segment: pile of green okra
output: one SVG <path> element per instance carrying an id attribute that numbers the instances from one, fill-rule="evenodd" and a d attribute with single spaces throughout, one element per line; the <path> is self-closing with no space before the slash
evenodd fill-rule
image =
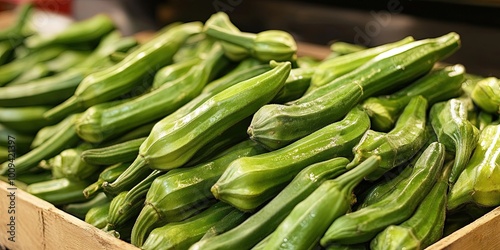
<path id="1" fill-rule="evenodd" d="M 0 173 L 2 178 L 113 235 L 145 249 L 423 249 L 500 205 L 500 127 L 498 118 L 500 101 L 500 79 L 469 74 L 463 65 L 441 63 L 460 48 L 460 36 L 453 32 L 439 37 L 417 40 L 412 37 L 370 48 L 341 42 L 331 44 L 331 53 L 323 60 L 297 55 L 297 46 L 292 36 L 284 31 L 270 30 L 255 34 L 240 31 L 223 12 L 213 14 L 206 22 L 174 23 L 157 32 L 151 40 L 140 44 L 132 37 L 123 37 L 110 18 L 102 14 L 73 24 L 58 33 L 43 36 L 27 26 L 33 7 L 25 4 L 13 26 L 0 32 Z"/>

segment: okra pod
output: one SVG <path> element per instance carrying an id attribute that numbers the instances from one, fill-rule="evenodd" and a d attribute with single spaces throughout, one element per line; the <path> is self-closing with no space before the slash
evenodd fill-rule
<path id="1" fill-rule="evenodd" d="M 475 104 L 479 106 L 483 110 L 490 113 L 495 114 L 500 114 L 500 80 L 494 77 L 489 77 L 482 80 L 478 81 L 474 87 L 472 92 L 471 97 Z"/>
<path id="2" fill-rule="evenodd" d="M 399 183 L 391 194 L 371 205 L 340 217 L 333 222 L 321 239 L 321 245 L 325 247 L 334 243 L 347 244 L 363 243 L 369 241 L 381 231 L 390 225 L 403 222 L 411 216 L 416 208 L 428 193 L 436 181 L 436 176 L 441 170 L 443 165 L 445 154 L 445 146 L 435 141 L 429 145 L 416 162 L 411 175 L 409 178 Z"/>
<path id="3" fill-rule="evenodd" d="M 229 18 L 224 12 L 218 12 L 211 17 L 206 23 L 203 30 L 207 35 L 216 39 L 242 48 L 246 50 L 248 54 L 264 62 L 269 62 L 270 60 L 283 61 L 288 61 L 296 58 L 297 47 L 294 39 L 289 33 L 278 30 L 268 30 L 256 34 L 240 32 L 219 25 L 219 22 L 226 23 L 230 23 Z M 211 18 L 220 19 L 226 19 L 223 21 L 211 22 Z"/>
<path id="4" fill-rule="evenodd" d="M 77 217 L 81 219 L 85 219 L 85 217 L 88 212 L 91 208 L 105 204 L 109 204 L 110 200 L 109 199 L 103 192 L 96 194 L 93 198 L 85 202 L 79 203 L 74 203 L 66 205 L 63 208 L 64 211 Z"/>
<path id="5" fill-rule="evenodd" d="M 430 111 L 430 120 L 439 142 L 445 145 L 447 151 L 454 153 L 455 159 L 453 167 L 449 176 L 449 182 L 453 184 L 456 181 L 468 162 L 477 144 L 479 135 L 479 131 L 467 118 L 467 104 L 460 99 L 450 99 L 450 100 L 433 105 Z"/>
<path id="6" fill-rule="evenodd" d="M 76 133 L 74 125 L 74 121 L 77 117 L 77 115 L 73 115 L 60 122 L 66 124 L 50 138 L 45 141 L 40 145 L 27 153 L 16 159 L 16 173 L 20 174 L 29 170 L 37 165 L 41 160 L 48 159 L 54 156 L 60 152 L 64 149 L 69 148 L 76 145 L 79 141 L 79 139 Z M 0 175 L 6 174 L 9 169 L 9 162 L 4 162 L 0 168 Z M 70 122 L 65 121 L 66 119 Z"/>
<path id="7" fill-rule="evenodd" d="M 78 86 L 73 96 L 61 104 L 50 110 L 45 114 L 47 118 L 56 117 L 63 117 L 69 114 L 81 111 L 96 104 L 105 102 L 111 100 L 132 90 L 138 81 L 151 75 L 151 71 L 156 72 L 157 69 L 170 63 L 173 56 L 180 46 L 188 37 L 201 31 L 201 24 L 197 21 L 176 26 L 157 36 L 129 54 L 126 58 L 114 65 L 86 76 Z"/>
<path id="8" fill-rule="evenodd" d="M 43 116 L 44 112 L 50 109 L 50 107 L 42 106 L 35 106 L 31 107 L 14 107 L 8 108 L 0 107 L 0 123 L 7 127 L 25 134 L 34 134 L 42 128 L 46 126 L 54 124 L 53 121 L 46 120 Z"/>
<path id="9" fill-rule="evenodd" d="M 86 200 L 85 196 L 83 194 L 83 190 L 89 183 L 85 181 L 70 180 L 66 178 L 61 178 L 59 179 L 49 180 L 47 181 L 30 184 L 26 189 L 27 192 L 44 200 L 56 206 L 68 204 L 78 202 L 82 202 Z"/>
<path id="10" fill-rule="evenodd" d="M 51 45 L 70 45 L 88 42 L 92 42 L 99 41 L 104 36 L 116 28 L 112 19 L 106 15 L 102 14 L 98 14 L 88 19 L 73 23 L 63 30 L 50 35 L 37 34 L 27 38 L 25 42 L 26 46 L 31 49 L 39 49 Z"/>
<path id="11" fill-rule="evenodd" d="M 116 164 L 122 162 L 128 162 L 134 160 L 137 156 L 139 149 L 140 145 L 144 142 L 146 137 L 140 138 L 117 144 L 106 147 L 90 149 L 86 150 L 81 153 L 81 157 L 83 161 L 90 164 L 101 165 L 111 165 Z"/>
<path id="12" fill-rule="evenodd" d="M 222 219 L 229 213 L 235 209 L 231 206 L 222 202 L 219 202 L 202 212 L 184 221 L 166 224 L 165 226 L 154 229 L 141 247 L 141 249 L 149 250 L 150 249 L 186 249 L 200 239 L 208 229 Z"/>
<path id="13" fill-rule="evenodd" d="M 208 249 L 249 249 L 274 231 L 298 203 L 305 199 L 326 180 L 334 178 L 347 171 L 345 167 L 348 163 L 348 159 L 339 157 L 313 164 L 305 168 L 295 176 L 291 183 L 286 186 L 282 191 L 265 206 L 239 225 L 225 233 L 206 239 L 201 240 L 190 248 L 191 250 Z"/>
<path id="14" fill-rule="evenodd" d="M 380 161 L 380 156 L 372 156 L 353 169 L 333 180 L 328 180 L 323 183 L 305 199 L 294 207 L 290 213 L 272 234 L 264 249 L 306 249 L 318 243 L 321 237 L 335 219 L 343 215 L 349 211 L 352 200 L 353 190 L 363 179 L 368 174 L 377 169 Z"/>
<path id="15" fill-rule="evenodd" d="M 83 191 L 83 193 L 87 198 L 92 196 L 96 193 L 102 190 L 102 184 L 105 182 L 112 182 L 118 178 L 118 176 L 131 164 L 129 163 L 120 163 L 108 167 L 106 168 L 100 173 L 97 181 L 86 187 Z"/>
<path id="16" fill-rule="evenodd" d="M 95 227 L 100 229 L 104 228 L 107 222 L 107 218 L 110 205 L 110 201 L 106 202 L 106 203 L 93 207 L 86 213 L 85 218 L 85 222 L 89 223 L 91 225 L 95 226 Z"/>
<path id="17" fill-rule="evenodd" d="M 481 131 L 477 145 L 469 161 L 453 186 L 449 194 L 448 205 L 449 210 L 455 209 L 462 205 L 469 203 L 474 203 L 484 207 L 496 206 L 500 204 L 500 168 L 498 163 L 500 156 L 500 125 L 488 125 Z"/>
<path id="18" fill-rule="evenodd" d="M 221 46 L 214 46 L 211 51 L 206 60 L 202 61 L 181 77 L 139 97 L 115 106 L 104 109 L 96 108 L 91 107 L 84 112 L 77 124 L 77 131 L 80 137 L 89 142 L 98 143 L 138 126 L 161 118 L 173 112 L 200 94 L 203 88 L 211 79 L 211 77 L 222 69 L 228 62 L 224 56 Z"/>

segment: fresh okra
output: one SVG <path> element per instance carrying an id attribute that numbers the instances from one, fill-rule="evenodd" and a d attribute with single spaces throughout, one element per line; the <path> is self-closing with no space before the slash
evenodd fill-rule
<path id="1" fill-rule="evenodd" d="M 455 161 L 449 177 L 449 183 L 455 183 L 469 160 L 477 144 L 479 134 L 479 130 L 472 123 L 467 120 L 467 104 L 460 99 L 450 99 L 450 100 L 433 105 L 430 111 L 430 120 L 439 142 L 445 145 L 447 151 L 455 153 Z"/>
<path id="2" fill-rule="evenodd" d="M 155 225 L 182 220 L 190 217 L 215 202 L 215 198 L 210 194 L 210 188 L 216 181 L 228 166 L 230 162 L 242 157 L 254 155 L 265 152 L 265 149 L 251 141 L 247 140 L 225 151 L 217 158 L 211 161 L 187 168 L 183 168 L 172 170 L 155 180 L 147 194 L 145 205 L 137 219 L 132 232 L 132 243 L 136 245 L 141 245 L 149 232 L 153 229 Z"/>
<path id="3" fill-rule="evenodd" d="M 451 161 L 444 165 L 444 170 L 439 176 L 437 181 L 427 196 L 422 201 L 420 205 L 416 208 L 415 212 L 409 219 L 398 225 L 390 225 L 376 236 L 371 242 L 370 246 L 372 250 L 383 249 L 423 249 L 440 239 L 442 235 L 445 221 L 446 207 L 448 187 L 448 180 L 453 164 Z"/>
<path id="4" fill-rule="evenodd" d="M 290 184 L 285 187 L 282 191 L 265 206 L 239 225 L 225 233 L 217 236 L 202 240 L 189 248 L 193 250 L 205 249 L 209 250 L 214 249 L 249 249 L 274 231 L 292 210 L 296 205 L 306 198 L 325 181 L 336 177 L 347 171 L 345 167 L 349 161 L 347 158 L 338 157 L 310 165 L 297 174 Z"/>
<path id="5" fill-rule="evenodd" d="M 69 148 L 75 145 L 80 141 L 75 131 L 74 122 L 78 115 L 70 115 L 66 119 L 60 122 L 66 124 L 50 138 L 45 141 L 40 145 L 27 153 L 16 159 L 16 173 L 20 174 L 29 170 L 37 165 L 41 160 L 48 159 L 56 155 L 64 149 Z M 8 162 L 4 162 L 1 166 L 0 171 L 0 175 L 6 174 L 9 169 L 8 166 Z"/>
<path id="6" fill-rule="evenodd" d="M 494 77 L 488 77 L 477 82 L 473 89 L 472 94 L 471 92 L 471 97 L 475 104 L 479 106 L 483 110 L 490 113 L 495 114 L 500 114 L 500 80 Z"/>
<path id="7" fill-rule="evenodd" d="M 109 101 L 132 90 L 140 80 L 151 75 L 151 71 L 156 72 L 158 68 L 162 67 L 170 63 L 173 56 L 180 46 L 188 37 L 201 31 L 201 23 L 197 22 L 192 22 L 173 27 L 144 44 L 129 54 L 126 58 L 114 65 L 86 76 L 78 86 L 73 96 L 68 99 L 64 102 L 50 110 L 45 114 L 47 118 L 65 116 L 72 113 L 81 111 L 96 104 Z"/>
<path id="8" fill-rule="evenodd" d="M 375 180 L 381 177 L 384 173 L 401 164 L 407 161 L 417 153 L 422 147 L 426 141 L 426 126 L 427 102 L 425 98 L 418 96 L 412 98 L 396 123 L 395 128 L 388 133 L 377 132 L 369 129 L 364 135 L 360 142 L 353 148 L 354 159 L 347 167 L 355 166 L 365 159 L 373 155 L 379 155 L 382 159 L 378 170 L 373 172 L 365 178 L 368 180 Z"/>
<path id="9" fill-rule="evenodd" d="M 335 219 L 343 215 L 349 211 L 352 201 L 352 194 L 353 190 L 363 179 L 368 174 L 377 169 L 380 161 L 380 156 L 372 156 L 360 164 L 355 168 L 332 180 L 325 181 L 312 193 L 305 199 L 297 205 L 272 234 L 264 249 L 305 249 L 318 243 L 321 237 Z"/>
<path id="10" fill-rule="evenodd" d="M 229 20 L 229 17 L 223 12 L 219 12 L 212 15 L 207 21 L 203 30 L 209 36 L 240 48 L 237 48 L 238 52 L 242 49 L 246 50 L 246 54 L 256 58 L 264 62 L 269 62 L 270 60 L 283 61 L 295 60 L 297 48 L 295 40 L 289 33 L 278 30 L 269 30 L 261 32 L 257 34 L 240 32 L 228 27 L 233 27 Z M 229 51 L 230 55 L 232 51 L 230 47 Z"/>
<path id="11" fill-rule="evenodd" d="M 344 244 L 352 244 L 370 241 L 377 234 L 388 226 L 393 224 L 400 223 L 408 219 L 435 183 L 437 174 L 441 171 L 443 165 L 445 154 L 445 146 L 435 141 L 429 145 L 416 162 L 411 175 L 409 178 L 399 183 L 391 194 L 371 205 L 338 218 L 330 226 L 324 235 L 321 240 L 321 245 L 325 247 L 329 245 L 337 243 Z"/>
<path id="12" fill-rule="evenodd" d="M 455 209 L 462 205 L 469 203 L 475 203 L 481 206 L 489 207 L 490 206 L 496 206 L 500 204 L 500 168 L 498 163 L 500 155 L 500 125 L 488 125 L 481 131 L 477 145 L 469 161 L 453 186 L 450 192 L 448 202 L 448 209 L 451 210 Z"/>
<path id="13" fill-rule="evenodd" d="M 429 107 L 436 103 L 457 97 L 462 93 L 462 82 L 464 81 L 465 69 L 462 65 L 455 65 L 433 70 L 426 75 L 420 78 L 406 87 L 388 96 L 376 97 L 369 98 L 363 102 L 363 107 L 370 116 L 373 130 L 382 131 L 388 131 L 393 128 L 395 123 L 401 112 L 413 96 L 421 95 L 427 99 Z"/>
<path id="14" fill-rule="evenodd" d="M 88 198 L 92 196 L 96 193 L 102 190 L 102 184 L 105 182 L 112 182 L 117 179 L 119 175 L 125 171 L 125 169 L 131 164 L 129 163 L 120 163 L 108 167 L 103 170 L 99 175 L 98 180 L 85 188 L 83 191 L 84 196 Z"/>
<path id="15" fill-rule="evenodd" d="M 35 183 L 28 185 L 26 189 L 27 192 L 44 200 L 56 206 L 68 204 L 78 202 L 82 202 L 86 200 L 85 196 L 83 194 L 83 189 L 88 185 L 87 181 L 70 180 L 66 178 L 62 178 L 58 179 L 50 180 L 47 181 Z"/>
<path id="16" fill-rule="evenodd" d="M 134 160 L 137 156 L 139 149 L 140 145 L 144 142 L 146 137 L 140 138 L 112 145 L 107 147 L 95 148 L 86 150 L 81 153 L 81 157 L 83 161 L 90 164 L 101 165 L 111 165 L 116 164 L 122 162 L 128 162 Z"/>
<path id="17" fill-rule="evenodd" d="M 219 202 L 207 209 L 191 218 L 180 222 L 170 223 L 162 227 L 154 229 L 141 247 L 141 249 L 149 250 L 158 249 L 172 250 L 177 249 L 186 249 L 201 238 L 209 228 L 210 228 L 225 216 L 236 208 L 222 202 Z"/>

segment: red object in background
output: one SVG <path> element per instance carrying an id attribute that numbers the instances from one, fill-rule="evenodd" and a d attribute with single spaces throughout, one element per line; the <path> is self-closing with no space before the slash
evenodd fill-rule
<path id="1" fill-rule="evenodd" d="M 66 15 L 71 15 L 72 0 L 0 0 L 0 3 L 17 5 L 22 3 L 29 2 L 33 2 L 35 5 L 37 9 L 50 11 Z"/>

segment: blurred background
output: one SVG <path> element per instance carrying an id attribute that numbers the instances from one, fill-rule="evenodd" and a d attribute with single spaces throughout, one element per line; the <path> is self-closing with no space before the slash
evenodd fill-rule
<path id="1" fill-rule="evenodd" d="M 461 35 L 462 48 L 445 61 L 451 63 L 461 63 L 465 65 L 468 72 L 488 76 L 500 76 L 500 0 L 414 0 L 410 1 L 396 0 L 337 1 L 315 0 L 305 1 L 261 0 L 90 0 L 34 0 L 37 6 L 45 15 L 43 21 L 47 21 L 48 17 L 58 20 L 50 23 L 55 25 L 67 22 L 66 17 L 75 20 L 81 20 L 103 12 L 108 13 L 118 25 L 121 31 L 128 35 L 143 31 L 152 31 L 176 21 L 206 21 L 214 12 L 221 11 L 227 12 L 235 25 L 243 31 L 254 32 L 270 29 L 279 29 L 288 31 L 300 42 L 326 46 L 333 41 L 341 41 L 370 46 L 374 46 L 398 40 L 410 35 L 418 39 L 434 37 L 453 31 Z M 0 10 L 10 10 L 23 0 L 0 0 Z"/>

